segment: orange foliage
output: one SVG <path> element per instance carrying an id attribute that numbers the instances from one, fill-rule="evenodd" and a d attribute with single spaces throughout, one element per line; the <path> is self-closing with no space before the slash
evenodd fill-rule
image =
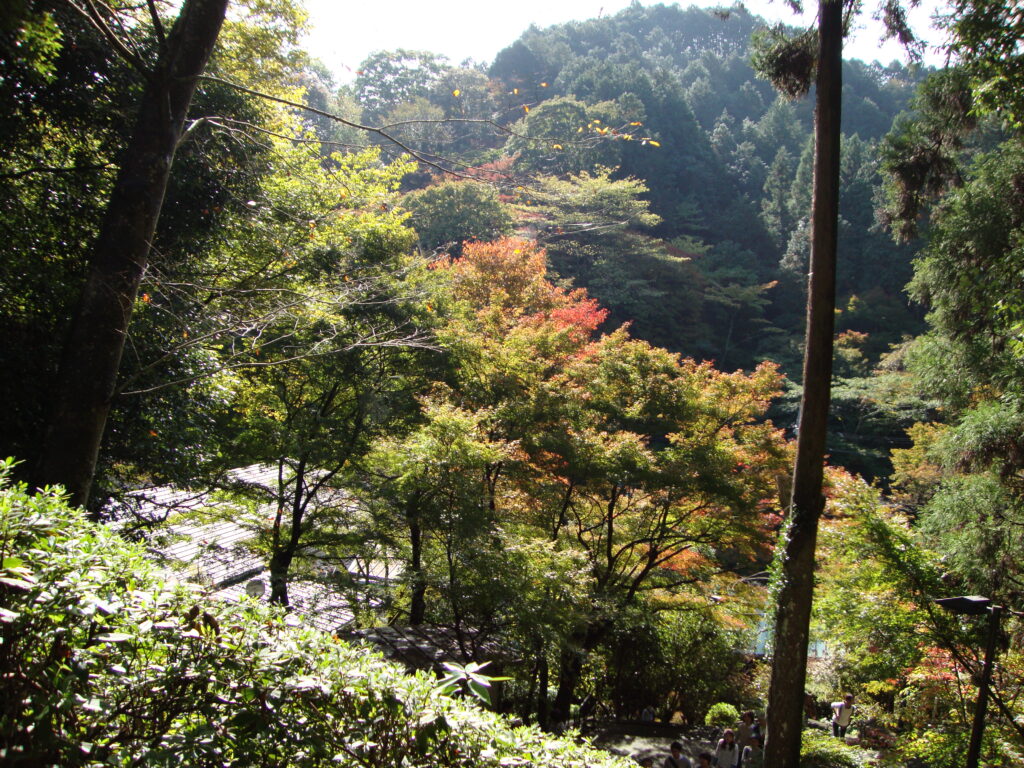
<path id="1" fill-rule="evenodd" d="M 685 574 L 710 565 L 711 561 L 705 556 L 695 549 L 687 549 L 678 553 L 672 557 L 663 564 L 664 568 Z"/>
<path id="2" fill-rule="evenodd" d="M 951 655 L 947 650 L 936 647 L 922 648 L 922 656 L 920 662 L 906 673 L 909 680 L 934 686 L 942 686 L 957 680 L 954 671 L 954 663 Z"/>
<path id="3" fill-rule="evenodd" d="M 573 341 L 580 342 L 586 341 L 608 316 L 608 310 L 601 308 L 596 299 L 589 298 L 584 296 L 574 297 L 578 290 L 566 295 L 568 299 L 579 298 L 575 303 L 553 308 L 550 312 L 534 316 L 534 320 L 550 321 L 557 330 L 567 330 Z"/>
<path id="4" fill-rule="evenodd" d="M 567 330 L 572 340 L 578 343 L 585 342 L 607 317 L 608 311 L 601 308 L 596 300 L 588 297 L 584 289 L 568 290 L 555 285 L 548 279 L 546 251 L 533 242 L 513 237 L 506 237 L 490 242 L 466 242 L 461 259 L 441 259 L 434 267 L 451 273 L 454 297 L 466 301 L 478 311 L 500 309 L 514 322 L 534 324 L 551 323 L 556 330 Z"/>
<path id="5" fill-rule="evenodd" d="M 468 177 L 473 180 L 488 183 L 507 182 L 511 175 L 511 169 L 517 157 L 502 157 L 497 160 L 476 166 L 471 166 L 457 174 L 448 172 L 439 173 L 434 181 L 439 182 L 446 180 L 462 181 Z"/>

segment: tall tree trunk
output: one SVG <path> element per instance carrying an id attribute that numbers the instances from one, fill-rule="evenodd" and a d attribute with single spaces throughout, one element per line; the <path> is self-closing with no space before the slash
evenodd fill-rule
<path id="1" fill-rule="evenodd" d="M 575 631 L 564 644 L 560 654 L 558 674 L 558 689 L 551 707 L 550 720 L 555 723 L 568 721 L 571 711 L 571 706 L 576 695 L 576 689 L 582 675 L 584 662 L 588 654 L 595 649 L 612 628 L 611 620 L 603 619 Z"/>
<path id="2" fill-rule="evenodd" d="M 538 680 L 537 705 L 537 725 L 546 731 L 550 725 L 549 709 L 550 705 L 549 698 L 549 667 L 546 655 L 546 650 L 544 642 L 538 641 L 537 646 Z"/>
<path id="3" fill-rule="evenodd" d="M 90 260 L 85 284 L 62 354 L 40 470 L 43 483 L 64 485 L 75 505 L 87 504 L 102 437 L 112 400 L 132 309 L 148 260 L 175 153 L 198 78 L 204 71 L 224 19 L 229 0 L 186 0 L 177 19 L 161 50 L 142 96 L 133 134 L 124 152 L 117 177 Z"/>
<path id="4" fill-rule="evenodd" d="M 781 586 L 777 600 L 765 755 L 767 768 L 798 768 L 799 764 L 810 616 L 813 596 L 815 556 L 818 521 L 824 506 L 822 489 L 833 350 L 836 256 L 839 206 L 840 132 L 843 5 L 839 0 L 819 0 L 819 47 L 816 89 L 814 181 L 813 186 L 810 273 L 808 287 L 807 323 L 802 397 L 790 512 L 781 571 Z"/>
<path id="5" fill-rule="evenodd" d="M 414 626 L 421 625 L 425 619 L 425 604 L 426 582 L 422 564 L 422 528 L 419 514 L 418 499 L 410 502 L 406 512 L 406 516 L 409 529 L 411 551 L 410 564 L 410 577 L 411 591 L 409 625 Z"/>
<path id="6" fill-rule="evenodd" d="M 280 510 L 275 519 L 272 536 L 272 549 L 269 564 L 271 587 L 270 602 L 289 607 L 288 587 L 290 566 L 299 550 L 303 522 L 308 505 L 316 491 L 310 489 L 305 482 L 307 463 L 306 458 L 301 458 L 295 466 L 295 476 L 290 482 L 294 483 L 291 501 L 290 521 L 287 531 L 287 537 L 282 537 L 282 515 Z M 283 504 L 284 492 L 289 483 L 279 485 L 278 503 Z"/>
<path id="7" fill-rule="evenodd" d="M 570 718 L 572 702 L 575 696 L 575 691 L 582 672 L 584 649 L 572 647 L 572 641 L 579 639 L 574 637 L 570 641 L 570 645 L 562 649 L 560 654 L 558 674 L 558 689 L 551 708 L 550 717 L 552 721 L 556 723 L 567 722 Z"/>
<path id="8" fill-rule="evenodd" d="M 269 601 L 286 607 L 290 605 L 288 593 L 288 586 L 290 565 L 293 558 L 288 551 L 278 551 L 273 554 L 269 561 L 269 574 L 271 591 Z"/>

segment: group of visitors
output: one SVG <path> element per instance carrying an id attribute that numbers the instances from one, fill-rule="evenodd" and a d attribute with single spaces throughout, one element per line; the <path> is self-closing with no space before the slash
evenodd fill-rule
<path id="1" fill-rule="evenodd" d="M 696 757 L 696 764 L 683 754 L 683 744 L 677 740 L 671 744 L 670 753 L 664 762 L 663 768 L 764 768 L 762 725 L 753 712 L 749 710 L 742 713 L 739 725 L 735 729 L 726 727 L 713 752 L 703 751 Z M 847 692 L 842 701 L 831 703 L 833 735 L 838 738 L 844 738 L 855 708 L 853 694 Z M 654 758 L 647 757 L 640 761 L 640 765 L 654 767 Z"/>
<path id="2" fill-rule="evenodd" d="M 705 751 L 698 755 L 695 762 L 683 754 L 683 744 L 677 740 L 671 744 L 670 753 L 664 762 L 663 768 L 763 768 L 763 758 L 761 725 L 753 711 L 747 711 L 742 713 L 740 722 L 736 729 L 726 727 L 713 752 Z M 654 766 L 654 758 L 647 757 L 640 761 L 641 766 Z"/>

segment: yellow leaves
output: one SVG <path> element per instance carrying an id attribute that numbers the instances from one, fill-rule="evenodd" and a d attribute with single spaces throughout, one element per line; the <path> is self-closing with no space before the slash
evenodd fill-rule
<path id="1" fill-rule="evenodd" d="M 149 435 L 152 437 L 158 437 L 158 432 L 155 430 L 151 429 L 150 431 L 149 429 Z"/>
<path id="2" fill-rule="evenodd" d="M 513 88 L 512 93 L 514 95 L 518 95 L 519 93 L 519 89 L 517 88 Z"/>
<path id="3" fill-rule="evenodd" d="M 660 142 L 654 141 L 655 140 L 651 140 L 647 142 L 652 146 L 656 147 L 660 147 L 661 146 Z"/>
<path id="4" fill-rule="evenodd" d="M 560 144 L 556 144 L 558 143 L 552 145 L 554 150 L 555 149 L 558 150 L 562 150 L 563 148 L 564 147 Z"/>
<path id="5" fill-rule="evenodd" d="M 530 107 L 527 105 L 523 105 L 524 114 L 525 113 L 529 113 L 530 111 Z"/>
<path id="6" fill-rule="evenodd" d="M 457 98 L 461 95 L 461 90 L 459 89 L 455 89 L 452 91 L 452 95 Z"/>
<path id="7" fill-rule="evenodd" d="M 635 127 L 642 126 L 642 122 L 636 121 L 629 123 L 630 126 Z"/>
<path id="8" fill-rule="evenodd" d="M 541 82 L 539 87 L 546 88 L 548 87 L 548 83 L 546 82 Z"/>
<path id="9" fill-rule="evenodd" d="M 141 297 L 141 300 L 145 303 L 151 303 L 151 298 L 149 294 L 147 293 L 143 293 Z"/>

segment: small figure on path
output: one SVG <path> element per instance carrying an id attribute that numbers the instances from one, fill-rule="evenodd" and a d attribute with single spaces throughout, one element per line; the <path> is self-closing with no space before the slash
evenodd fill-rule
<path id="1" fill-rule="evenodd" d="M 757 729 L 754 712 L 750 709 L 742 713 L 740 723 L 736 730 L 736 741 L 737 747 L 740 753 L 740 759 L 742 763 L 742 755 L 745 748 L 750 742 L 751 737 L 757 732 Z"/>
<path id="2" fill-rule="evenodd" d="M 670 755 L 665 759 L 664 768 L 691 768 L 691 764 L 688 758 L 682 754 L 682 744 L 678 741 L 674 741 L 670 747 Z"/>
<path id="3" fill-rule="evenodd" d="M 846 693 L 843 701 L 833 702 L 831 708 L 833 713 L 832 722 L 833 736 L 837 738 L 844 738 L 850 723 L 854 709 L 854 697 L 852 693 Z"/>
<path id="4" fill-rule="evenodd" d="M 719 740 L 714 756 L 714 764 L 720 768 L 736 768 L 740 759 L 740 751 L 737 747 L 735 740 L 735 734 L 733 729 L 725 729 L 722 739 Z"/>
<path id="5" fill-rule="evenodd" d="M 640 718 L 641 722 L 654 722 L 656 713 L 655 708 L 650 704 L 646 705 L 640 713 Z"/>
<path id="6" fill-rule="evenodd" d="M 744 747 L 741 757 L 741 764 L 743 768 L 763 768 L 764 762 L 764 755 L 762 747 L 762 739 L 759 733 L 756 733 L 751 736 L 749 744 Z"/>

